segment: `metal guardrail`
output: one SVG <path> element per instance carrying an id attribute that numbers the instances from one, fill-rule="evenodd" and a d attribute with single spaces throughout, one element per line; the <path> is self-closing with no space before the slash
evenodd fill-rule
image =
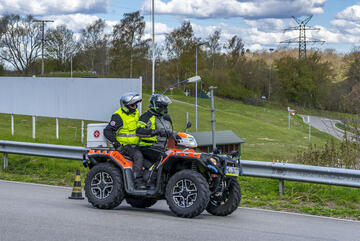
<path id="1" fill-rule="evenodd" d="M 249 176 L 267 178 L 279 179 L 279 189 L 280 195 L 282 195 L 284 186 L 284 180 L 334 185 L 353 187 L 360 187 L 360 171 L 348 169 L 313 166 L 293 164 L 283 163 L 263 162 L 259 161 L 241 160 L 244 176 Z M 6 141 L 0 141 L 0 152 L 4 154 L 4 170 L 7 166 L 8 160 L 8 154 L 18 154 L 59 158 L 82 160 L 86 148 L 82 147 L 58 145 L 33 143 Z"/>
<path id="2" fill-rule="evenodd" d="M 0 152 L 7 154 L 17 154 L 37 156 L 41 156 L 57 158 L 70 159 L 81 160 L 86 149 L 85 147 L 70 146 L 58 145 L 49 144 L 31 143 L 24 142 L 6 141 L 0 140 Z M 4 164 L 4 169 L 8 166 Z"/>

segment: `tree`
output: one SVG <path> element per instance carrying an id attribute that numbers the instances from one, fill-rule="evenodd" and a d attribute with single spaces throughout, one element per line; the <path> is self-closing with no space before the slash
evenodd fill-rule
<path id="1" fill-rule="evenodd" d="M 70 60 L 75 54 L 78 50 L 79 47 L 77 42 L 74 39 L 74 34 L 71 30 L 67 29 L 65 25 L 61 25 L 53 29 L 49 29 L 46 34 L 46 40 L 45 45 L 46 53 L 46 57 L 55 61 L 57 66 L 59 70 L 64 70 L 67 64 L 69 64 Z"/>
<path id="2" fill-rule="evenodd" d="M 349 55 L 345 57 L 345 60 L 349 66 L 346 75 L 346 84 L 348 88 L 348 91 L 352 91 L 351 90 L 354 85 L 360 84 L 360 49 L 354 49 Z"/>
<path id="3" fill-rule="evenodd" d="M 215 56 L 217 53 L 217 52 L 221 50 L 221 47 L 219 42 L 221 35 L 221 31 L 217 30 L 215 30 L 214 33 L 207 38 L 207 42 L 206 44 L 209 49 L 211 50 L 209 52 L 210 56 L 211 60 L 212 58 L 212 63 L 211 72 L 214 72 L 215 64 Z"/>
<path id="4" fill-rule="evenodd" d="M 238 62 L 240 57 L 243 55 L 244 55 L 244 44 L 242 41 L 242 39 L 235 35 L 225 44 L 224 48 L 227 50 L 228 50 L 228 54 L 230 59 L 230 63 L 233 65 L 234 65 Z"/>
<path id="5" fill-rule="evenodd" d="M 318 54 L 314 54 L 305 58 L 299 59 L 292 57 L 286 57 L 279 59 L 276 63 L 277 74 L 281 89 L 279 90 L 286 99 L 288 101 L 310 107 L 322 108 L 327 99 L 329 87 L 331 82 L 329 76 L 331 75 L 331 71 L 327 62 L 323 63 L 319 60 L 322 60 Z"/>
<path id="6" fill-rule="evenodd" d="M 18 15 L 6 15 L 1 18 L 1 27 L 3 34 L 1 35 L 0 42 L 1 51 L 0 52 L 0 59 L 12 65 L 15 70 L 27 76 L 39 56 L 41 52 L 41 28 L 39 23 L 32 22 L 33 18 L 31 15 L 25 17 L 21 17 Z"/>
<path id="7" fill-rule="evenodd" d="M 107 46 L 108 36 L 104 32 L 105 27 L 106 25 L 104 19 L 99 19 L 94 22 L 81 30 L 81 40 L 80 38 L 82 60 L 81 61 L 83 66 L 92 71 L 99 73 L 105 74 L 107 55 Z"/>
<path id="8" fill-rule="evenodd" d="M 144 35 L 145 26 L 144 17 L 140 16 L 140 12 L 137 11 L 132 13 L 125 13 L 123 19 L 121 19 L 120 23 L 115 25 L 113 29 L 113 38 L 112 45 L 113 45 L 111 54 L 113 59 L 112 62 L 112 67 L 114 71 L 120 74 L 124 72 L 128 69 L 129 71 L 129 77 L 132 78 L 134 70 L 134 63 L 139 63 L 146 55 L 148 51 L 149 47 L 149 39 L 145 40 L 142 39 Z"/>
<path id="9" fill-rule="evenodd" d="M 175 63 L 176 69 L 176 77 L 178 81 L 185 77 L 191 70 L 191 66 L 194 60 L 193 55 L 195 48 L 196 40 L 194 36 L 192 27 L 189 21 L 184 21 L 181 27 L 177 29 L 175 29 L 170 33 L 166 35 L 165 45 L 170 63 L 171 62 Z"/>

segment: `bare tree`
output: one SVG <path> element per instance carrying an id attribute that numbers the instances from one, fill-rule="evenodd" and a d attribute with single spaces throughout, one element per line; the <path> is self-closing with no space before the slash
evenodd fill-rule
<path id="1" fill-rule="evenodd" d="M 39 56 L 41 51 L 41 29 L 39 23 L 32 22 L 33 18 L 31 15 L 22 18 L 18 15 L 4 15 L 1 19 L 3 33 L 0 39 L 0 59 L 8 63 L 13 66 L 16 70 L 26 75 L 28 74 L 31 68 Z"/>
<path id="2" fill-rule="evenodd" d="M 67 29 L 65 25 L 61 25 L 56 27 L 56 29 L 49 29 L 46 34 L 46 38 L 47 40 L 45 44 L 46 54 L 47 58 L 55 60 L 60 67 L 64 68 L 70 61 L 71 57 L 75 55 L 79 48 L 78 44 L 74 39 L 74 34 L 71 30 Z"/>
<path id="3" fill-rule="evenodd" d="M 88 68 L 91 68 L 92 71 L 100 71 L 104 72 L 105 68 L 107 48 L 107 42 L 108 36 L 104 32 L 106 24 L 103 19 L 98 19 L 93 23 L 82 29 L 80 42 L 82 51 L 84 56 L 83 61 L 83 65 Z M 90 65 L 88 64 L 90 59 Z"/>
<path id="4" fill-rule="evenodd" d="M 140 11 L 131 13 L 125 13 L 123 19 L 121 19 L 120 23 L 115 25 L 113 31 L 113 45 L 112 54 L 114 58 L 113 64 L 118 70 L 120 69 L 117 63 L 124 63 L 126 66 L 129 62 L 129 75 L 131 79 L 133 75 L 134 63 L 136 60 L 140 60 L 146 56 L 149 45 L 149 39 L 145 40 L 142 39 L 144 34 L 145 26 L 144 17 L 140 15 Z"/>
<path id="5" fill-rule="evenodd" d="M 237 63 L 239 59 L 244 53 L 244 44 L 241 38 L 240 38 L 236 35 L 235 35 L 225 44 L 224 48 L 228 50 L 228 52 L 231 62 L 233 65 Z"/>
<path id="6" fill-rule="evenodd" d="M 170 33 L 166 35 L 165 45 L 166 47 L 168 57 L 170 61 L 175 61 L 176 65 L 176 69 L 175 72 L 177 76 L 176 77 L 178 81 L 185 76 L 190 68 L 188 67 L 193 63 L 190 61 L 194 60 L 193 55 L 195 48 L 196 42 L 198 41 L 194 36 L 193 30 L 190 21 L 184 21 L 181 27 L 177 29 L 175 29 Z"/>
<path id="7" fill-rule="evenodd" d="M 212 72 L 214 71 L 215 65 L 215 56 L 217 53 L 217 52 L 221 50 L 221 47 L 219 42 L 221 34 L 221 31 L 217 30 L 215 30 L 214 33 L 207 38 L 207 46 L 210 50 L 210 56 L 212 59 Z"/>

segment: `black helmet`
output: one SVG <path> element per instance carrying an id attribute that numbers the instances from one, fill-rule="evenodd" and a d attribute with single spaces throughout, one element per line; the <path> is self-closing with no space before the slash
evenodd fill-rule
<path id="1" fill-rule="evenodd" d="M 167 107 L 170 103 L 171 105 L 171 101 L 167 96 L 160 94 L 153 94 L 150 99 L 150 103 L 149 105 L 150 109 L 154 110 L 156 113 L 160 114 L 164 115 L 163 114 L 167 113 Z"/>
<path id="2" fill-rule="evenodd" d="M 120 99 L 120 103 L 122 110 L 126 112 L 127 114 L 130 110 L 130 112 L 134 112 L 136 110 L 137 106 L 138 103 L 142 101 L 142 99 L 139 94 L 132 92 L 128 92 L 130 93 L 125 93 Z"/>

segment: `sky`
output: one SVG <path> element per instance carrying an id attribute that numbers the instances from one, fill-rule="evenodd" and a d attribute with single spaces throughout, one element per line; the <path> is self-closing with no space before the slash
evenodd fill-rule
<path id="1" fill-rule="evenodd" d="M 165 36 L 173 30 L 180 27 L 184 20 L 191 21 L 195 36 L 205 39 L 216 30 L 221 30 L 221 42 L 224 43 L 235 35 L 243 39 L 246 49 L 253 51 L 267 51 L 271 48 L 288 47 L 297 47 L 296 43 L 290 45 L 279 42 L 299 37 L 299 31 L 284 31 L 284 29 L 297 26 L 292 16 L 302 20 L 311 15 L 314 15 L 307 25 L 318 30 L 306 31 L 307 37 L 325 41 L 324 45 L 318 43 L 307 46 L 318 49 L 334 49 L 340 53 L 349 53 L 356 47 L 360 47 L 360 0 L 155 0 L 155 41 L 160 44 L 164 42 Z M 48 23 L 47 28 L 63 24 L 78 34 L 80 30 L 100 18 L 105 19 L 107 24 L 107 31 L 110 32 L 114 24 L 118 23 L 125 13 L 140 11 L 146 23 L 145 37 L 151 38 L 151 0 L 9 0 L 0 0 L 0 15 L 12 13 L 22 15 L 33 14 L 36 18 L 54 20 L 54 23 Z"/>

